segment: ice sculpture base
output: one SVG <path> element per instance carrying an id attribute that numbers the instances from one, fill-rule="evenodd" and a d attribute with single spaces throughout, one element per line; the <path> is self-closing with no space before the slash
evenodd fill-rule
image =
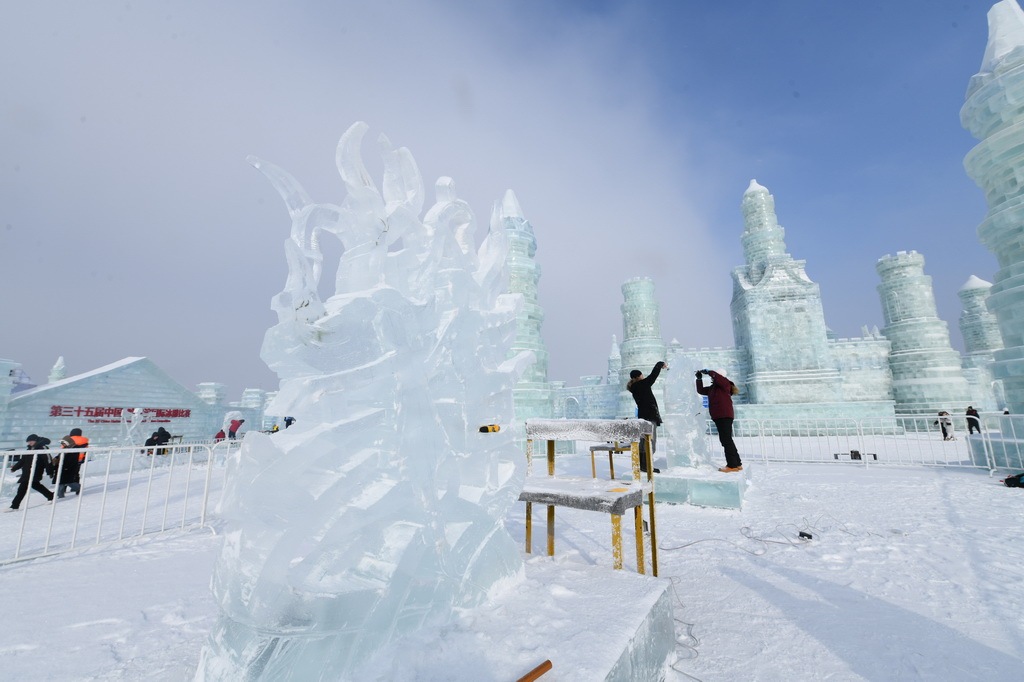
<path id="1" fill-rule="evenodd" d="M 742 472 L 722 473 L 711 467 L 673 467 L 655 475 L 655 489 L 656 501 L 680 504 L 689 504 L 697 506 L 737 509 L 741 508 L 745 491 L 749 484 L 750 469 L 748 465 Z"/>
<path id="2" fill-rule="evenodd" d="M 983 435 L 966 435 L 972 465 L 994 469 L 1007 469 L 1017 471 L 1024 470 L 1024 439 L 1003 436 L 998 432 L 987 432 Z M 1016 426 L 1024 427 L 1019 418 Z M 1009 428 L 1004 431 L 1013 434 Z M 1024 433 L 1024 431 L 1016 431 L 1016 433 Z"/>
<path id="3" fill-rule="evenodd" d="M 481 606 L 460 611 L 458 619 L 439 631 L 423 632 L 398 642 L 369 665 L 365 679 L 443 679 L 516 680 L 549 659 L 553 669 L 542 678 L 556 680 L 657 681 L 666 679 L 669 658 L 675 648 L 672 586 L 669 580 L 538 556 L 525 562 L 525 580 Z"/>

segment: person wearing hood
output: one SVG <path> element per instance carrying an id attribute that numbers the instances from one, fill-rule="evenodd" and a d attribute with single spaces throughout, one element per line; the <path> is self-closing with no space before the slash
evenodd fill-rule
<path id="1" fill-rule="evenodd" d="M 81 493 L 79 452 L 73 453 L 61 453 L 56 459 L 54 477 L 57 484 L 57 498 L 63 498 L 67 489 L 71 489 L 77 495 Z M 68 435 L 61 439 L 60 443 L 61 449 L 71 449 L 80 447 L 74 436 Z"/>
<path id="2" fill-rule="evenodd" d="M 51 502 L 54 498 L 53 493 L 42 484 L 41 480 L 44 474 L 53 476 L 53 469 L 49 454 L 42 452 L 34 455 L 24 455 L 12 466 L 11 471 L 21 471 L 17 493 L 13 499 L 10 509 L 17 510 L 28 492 L 29 487 L 43 495 Z M 32 433 L 26 439 L 26 450 L 47 450 L 50 440 Z"/>
<path id="3" fill-rule="evenodd" d="M 720 442 L 724 449 L 726 460 L 726 467 L 720 467 L 719 471 L 729 473 L 742 471 L 743 467 L 738 451 L 733 439 L 734 410 L 732 396 L 739 393 L 738 387 L 726 377 L 712 370 L 703 369 L 696 371 L 696 389 L 698 394 L 708 396 L 708 407 L 709 415 L 715 424 L 718 431 Z M 710 376 L 712 382 L 710 386 L 704 386 L 703 379 L 704 375 Z"/>
<path id="4" fill-rule="evenodd" d="M 647 377 L 639 370 L 634 369 L 630 373 L 630 379 L 626 387 L 632 395 L 637 407 L 637 418 L 651 422 L 654 427 L 651 440 L 652 453 L 656 451 L 657 427 L 662 424 L 662 420 L 658 404 L 652 389 L 653 385 L 657 380 L 662 369 L 668 369 L 665 361 L 658 361 Z M 640 452 L 640 467 L 643 472 L 647 472 L 647 456 L 645 444 L 642 440 Z M 653 473 L 660 473 L 660 469 L 654 468 Z"/>
<path id="5" fill-rule="evenodd" d="M 157 440 L 157 445 L 162 446 L 166 446 L 170 441 L 172 437 L 171 433 L 166 430 L 166 428 L 161 426 L 155 433 Z M 164 447 L 159 450 L 158 454 L 164 455 L 168 454 L 168 448 Z"/>
<path id="6" fill-rule="evenodd" d="M 979 434 L 981 433 L 980 424 L 980 416 L 978 411 L 972 406 L 968 406 L 965 413 L 966 415 L 966 421 L 969 433 L 968 435 L 973 434 L 976 430 Z"/>

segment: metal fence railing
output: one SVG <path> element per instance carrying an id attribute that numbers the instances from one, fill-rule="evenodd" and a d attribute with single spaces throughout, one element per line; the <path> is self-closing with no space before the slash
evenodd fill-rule
<path id="1" fill-rule="evenodd" d="M 743 459 L 759 459 L 763 462 L 854 462 L 863 466 L 882 465 L 912 465 L 966 467 L 994 470 L 1001 468 L 1024 470 L 1024 417 L 982 416 L 979 431 L 968 435 L 963 415 L 956 415 L 943 433 L 937 416 L 900 416 L 876 419 L 821 419 L 769 420 L 737 419 L 734 423 L 734 440 Z M 705 430 L 710 453 L 718 446 L 718 433 L 713 421 L 707 420 Z"/>
<path id="2" fill-rule="evenodd" d="M 43 453 L 75 457 L 80 450 L 62 449 L 43 451 L 16 450 L 2 453 L 2 469 L 0 473 L 0 503 L 9 513 L 0 513 L 0 565 L 129 538 L 205 524 L 223 489 L 226 457 L 241 445 L 240 439 L 220 442 L 170 444 L 159 448 L 119 447 L 89 447 L 80 471 L 81 495 L 68 490 L 63 498 L 50 503 L 30 487 L 18 510 L 9 510 L 24 471 L 12 472 L 11 467 L 19 457 L 36 457 Z M 56 494 L 57 486 L 50 477 L 44 475 L 41 482 L 49 490 Z"/>

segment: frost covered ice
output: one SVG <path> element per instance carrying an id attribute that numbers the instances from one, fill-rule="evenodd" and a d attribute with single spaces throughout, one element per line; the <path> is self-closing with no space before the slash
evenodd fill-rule
<path id="1" fill-rule="evenodd" d="M 513 418 L 512 388 L 533 356 L 528 353 L 510 354 L 521 297 L 508 294 L 505 232 L 494 224 L 477 250 L 473 214 L 447 177 L 436 182 L 436 202 L 421 219 L 424 187 L 411 153 L 378 138 L 385 171 L 379 190 L 363 164 L 359 148 L 368 126 L 357 122 L 340 138 L 336 161 L 347 194 L 342 205 L 316 204 L 285 171 L 256 158 L 249 161 L 269 178 L 284 199 L 293 224 L 285 246 L 289 274 L 284 290 L 272 300 L 280 322 L 267 332 L 261 355 L 282 381 L 269 412 L 296 416 L 296 425 L 273 435 L 249 433 L 231 469 L 221 511 L 228 527 L 211 584 L 222 613 L 201 658 L 197 679 L 346 679 L 375 652 L 415 630 L 447 624 L 454 608 L 480 605 L 496 587 L 522 579 L 522 558 L 501 522 L 520 490 L 526 462 L 509 429 L 481 435 L 480 424 L 510 424 Z M 333 295 L 323 301 L 318 292 L 324 262 L 319 242 L 331 234 L 343 244 Z"/>

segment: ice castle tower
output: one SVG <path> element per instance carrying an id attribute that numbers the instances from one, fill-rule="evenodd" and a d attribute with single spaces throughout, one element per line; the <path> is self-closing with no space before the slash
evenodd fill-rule
<path id="1" fill-rule="evenodd" d="M 995 352 L 992 367 L 993 378 L 1002 381 L 1008 408 L 1014 413 L 1024 412 L 1024 241 L 1020 238 L 1024 223 L 1024 108 L 1020 105 L 1024 98 L 1024 14 L 1015 0 L 1003 0 L 992 7 L 988 12 L 989 39 L 979 72 L 971 78 L 960 115 L 962 125 L 980 142 L 963 159 L 966 171 L 984 192 L 989 209 L 978 230 L 979 239 L 996 257 L 999 267 L 988 297 L 988 307 L 998 321 L 1004 348 Z"/>
<path id="2" fill-rule="evenodd" d="M 508 189 L 501 202 L 495 204 L 494 215 L 509 240 L 510 293 L 521 294 L 524 302 L 516 320 L 516 335 L 508 357 L 513 357 L 523 351 L 532 351 L 536 360 L 525 372 L 513 390 L 513 397 L 516 421 L 520 424 L 531 418 L 550 418 L 552 414 L 551 386 L 548 380 L 548 354 L 540 332 L 544 314 L 538 300 L 538 287 L 541 269 L 535 258 L 537 245 L 532 226 L 524 216 L 514 191 Z"/>
<path id="3" fill-rule="evenodd" d="M 829 345 L 819 287 L 805 273 L 805 261 L 793 259 L 786 251 L 783 229 L 777 221 L 773 196 L 753 179 L 741 200 L 745 227 L 742 240 L 746 264 L 733 270 L 733 295 L 731 307 L 736 347 L 746 350 L 748 401 L 760 404 L 838 402 L 842 400 L 841 378 Z"/>
<path id="4" fill-rule="evenodd" d="M 621 308 L 623 319 L 623 341 L 620 347 L 621 362 L 619 366 L 619 402 L 618 417 L 635 417 L 636 407 L 631 395 L 625 388 L 631 371 L 636 369 L 648 375 L 658 361 L 666 360 L 666 347 L 661 336 L 659 307 L 655 297 L 654 283 L 650 278 L 638 277 L 626 281 L 621 288 L 624 298 Z M 664 406 L 664 380 L 654 383 L 654 392 L 660 406 Z"/>
<path id="5" fill-rule="evenodd" d="M 931 278 L 924 274 L 924 257 L 915 251 L 900 251 L 895 256 L 887 255 L 877 261 L 876 269 L 882 280 L 878 287 L 885 325 L 882 332 L 891 344 L 889 363 L 893 379 L 893 391 L 896 403 L 896 412 L 902 414 L 934 414 L 940 410 L 962 413 L 972 399 L 961 366 L 960 356 L 951 346 L 947 323 L 938 318 Z"/>
<path id="6" fill-rule="evenodd" d="M 973 406 L 981 411 L 992 411 L 1001 410 L 1003 405 L 1002 383 L 993 379 L 991 367 L 995 353 L 1004 347 L 996 318 L 988 309 L 986 304 L 992 284 L 972 275 L 957 293 L 963 306 L 959 321 L 959 325 L 965 346 L 965 355 L 963 359 L 964 374 L 970 386 Z"/>

